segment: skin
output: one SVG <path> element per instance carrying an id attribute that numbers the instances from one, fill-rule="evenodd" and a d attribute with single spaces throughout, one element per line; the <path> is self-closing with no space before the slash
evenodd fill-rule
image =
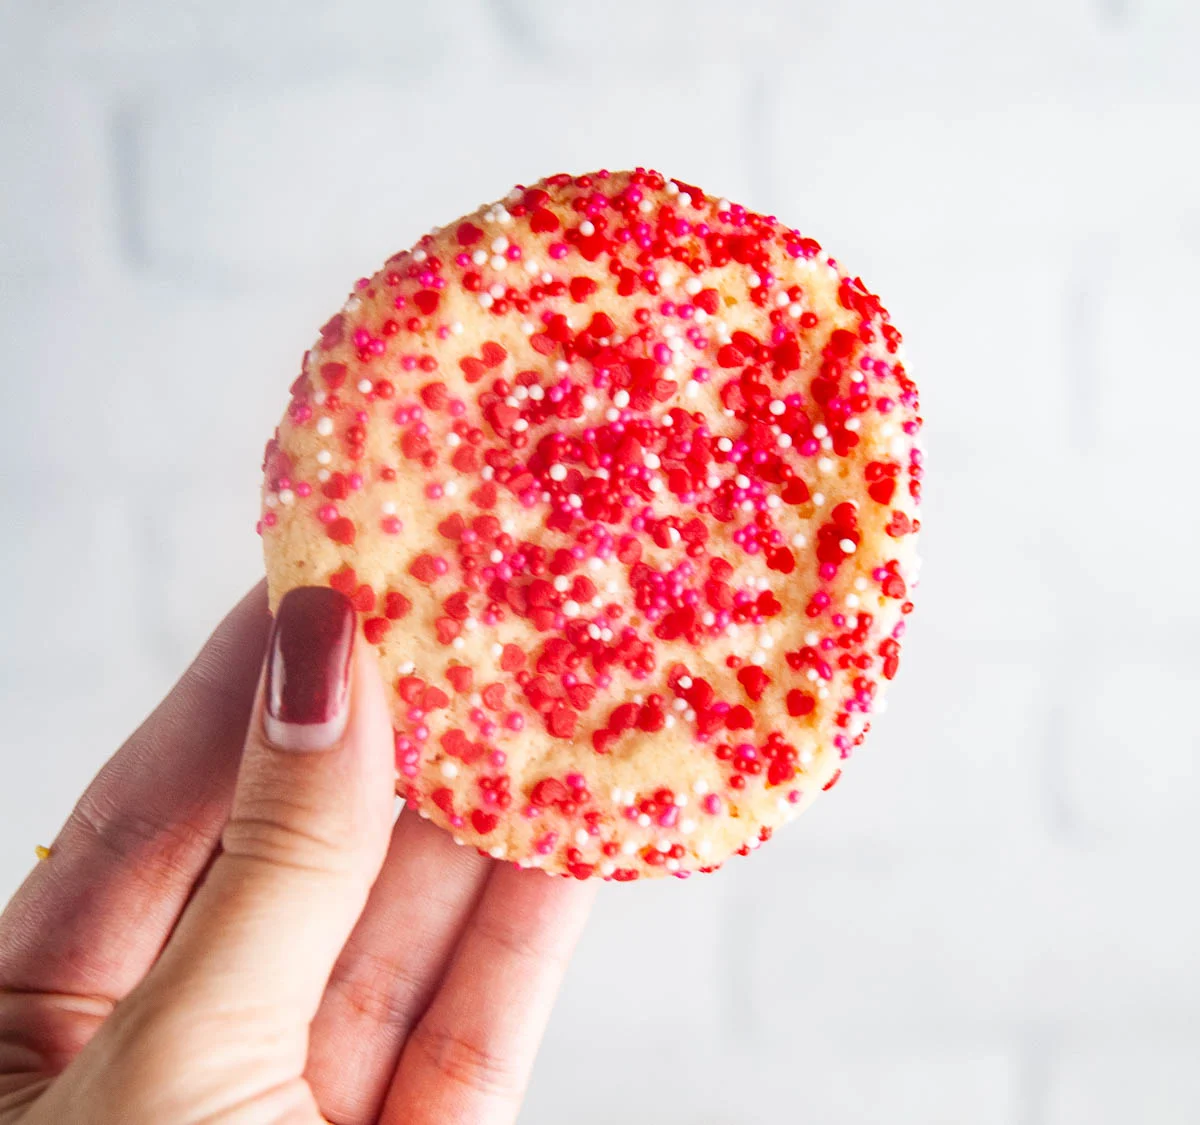
<path id="1" fill-rule="evenodd" d="M 317 755 L 280 752 L 262 735 L 261 662 L 270 622 L 261 585 L 228 614 L 183 678 L 86 790 L 52 848 L 0 917 L 0 1125 L 95 1123 L 204 1125 L 419 1125 L 426 1122 L 496 1125 L 514 1120 L 566 964 L 588 913 L 595 887 L 487 860 L 407 811 L 393 821 L 393 747 L 384 691 L 371 651 L 361 643 L 353 658 L 349 723 L 337 747 Z"/>

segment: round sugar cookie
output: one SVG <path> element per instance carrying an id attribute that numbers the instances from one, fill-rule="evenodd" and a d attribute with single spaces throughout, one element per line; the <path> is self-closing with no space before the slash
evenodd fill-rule
<path id="1" fill-rule="evenodd" d="M 915 576 L 921 469 L 918 395 L 902 361 L 899 336 L 878 298 L 811 239 L 779 222 L 650 171 L 551 176 L 426 236 L 359 283 L 304 357 L 285 415 L 266 452 L 261 529 L 273 604 L 292 586 L 329 583 L 352 598 L 392 693 L 398 792 L 424 815 L 490 855 L 556 873 L 616 880 L 707 871 L 756 847 L 834 783 L 880 708 L 883 685 L 894 676 Z"/>

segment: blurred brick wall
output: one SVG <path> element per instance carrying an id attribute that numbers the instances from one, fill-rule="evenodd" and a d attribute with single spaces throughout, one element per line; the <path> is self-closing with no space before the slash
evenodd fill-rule
<path id="1" fill-rule="evenodd" d="M 894 704 L 840 787 L 754 859 L 692 884 L 610 889 L 573 967 L 522 1119 L 530 1125 L 756 1125 L 783 1120 L 838 1125 L 1169 1125 L 1200 1120 L 1200 917 L 1190 860 L 1200 843 L 1194 707 L 1200 675 L 1192 562 L 1200 550 L 1192 452 L 1200 394 L 1194 343 L 1200 299 L 1200 9 L 1190 0 L 1023 0 L 959 3 L 613 0 L 599 7 L 548 0 L 327 4 L 0 2 L 0 335 L 6 440 L 0 444 L 3 707 L 9 718 L 0 840 L 0 896 L 7 896 L 95 768 L 168 686 L 225 607 L 256 578 L 258 460 L 305 345 L 353 280 L 429 227 L 545 172 L 647 163 L 784 218 L 819 237 L 884 297 L 904 333 L 923 393 L 930 453 L 923 590 Z"/>

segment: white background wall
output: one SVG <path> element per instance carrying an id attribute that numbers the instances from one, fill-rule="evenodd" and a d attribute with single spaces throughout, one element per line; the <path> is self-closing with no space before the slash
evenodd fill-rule
<path id="1" fill-rule="evenodd" d="M 1200 295 L 1200 7 L 1192 0 L 1007 0 L 1003 2 L 543 0 L 301 2 L 0 0 L 0 521 L 0 705 L 5 713 L 0 808 L 0 898 L 7 897 L 95 768 L 169 685 L 215 621 L 260 570 L 255 524 L 259 458 L 304 348 L 352 281 L 430 226 L 547 172 L 646 163 L 784 218 L 821 239 L 883 295 L 906 337 L 925 406 L 930 450 L 923 589 L 894 703 L 842 785 L 753 859 L 692 883 L 607 889 L 557 1010 L 523 1119 L 529 1125 L 751 1125 L 781 1121 L 907 1125 L 1169 1125 L 1200 1120 L 1200 924 L 1193 859 L 1200 844 L 1194 705 L 1200 683 L 1196 328 Z"/>

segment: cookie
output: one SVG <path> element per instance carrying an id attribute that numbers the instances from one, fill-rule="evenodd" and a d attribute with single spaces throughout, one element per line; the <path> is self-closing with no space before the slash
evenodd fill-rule
<path id="1" fill-rule="evenodd" d="M 303 359 L 283 421 L 267 447 L 261 523 L 272 605 L 292 586 L 328 583 L 351 596 L 392 693 L 398 792 L 422 813 L 487 854 L 555 873 L 620 880 L 708 871 L 756 847 L 838 780 L 894 675 L 917 570 L 915 548 L 922 469 L 918 396 L 900 355 L 901 338 L 878 298 L 806 235 L 683 182 L 644 171 L 553 176 L 431 233 L 360 282 Z"/>

